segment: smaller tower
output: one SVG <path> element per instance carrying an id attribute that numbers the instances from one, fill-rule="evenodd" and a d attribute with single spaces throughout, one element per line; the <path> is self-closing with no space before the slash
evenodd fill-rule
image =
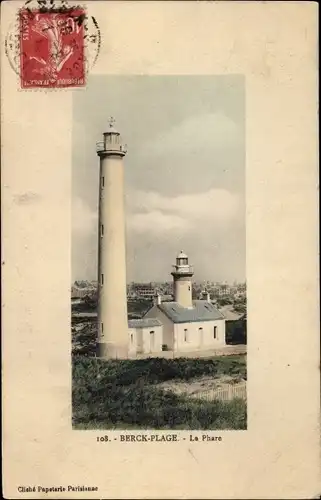
<path id="1" fill-rule="evenodd" d="M 192 285 L 193 267 L 189 265 L 188 261 L 188 257 L 182 250 L 176 258 L 176 263 L 173 267 L 172 275 L 174 282 L 174 301 L 178 303 L 183 307 L 188 308 L 193 308 L 192 295 Z"/>

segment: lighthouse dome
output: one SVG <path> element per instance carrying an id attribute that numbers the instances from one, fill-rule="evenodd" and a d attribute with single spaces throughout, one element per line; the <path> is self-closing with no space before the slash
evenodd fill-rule
<path id="1" fill-rule="evenodd" d="M 177 255 L 177 259 L 186 259 L 189 257 L 181 250 L 179 254 Z"/>
<path id="2" fill-rule="evenodd" d="M 107 131 L 106 130 L 105 134 L 113 134 L 120 135 L 118 131 L 117 130 L 114 125 L 115 123 L 115 119 L 112 117 L 111 117 L 108 124 Z"/>
<path id="3" fill-rule="evenodd" d="M 182 251 L 177 255 L 176 260 L 176 266 L 179 267 L 189 267 L 188 260 L 188 256 Z"/>

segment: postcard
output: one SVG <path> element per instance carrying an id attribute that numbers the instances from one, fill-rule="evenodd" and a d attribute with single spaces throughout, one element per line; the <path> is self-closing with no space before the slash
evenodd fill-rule
<path id="1" fill-rule="evenodd" d="M 109 1 L 23 0 L 3 3 L 1 20 L 2 168 L 2 282 L 3 498 L 101 499 L 124 498 L 292 499 L 320 497 L 320 350 L 318 306 L 317 6 L 311 2 L 241 2 Z"/>

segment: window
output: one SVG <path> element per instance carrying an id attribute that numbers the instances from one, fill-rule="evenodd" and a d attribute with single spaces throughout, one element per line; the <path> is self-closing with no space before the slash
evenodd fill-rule
<path id="1" fill-rule="evenodd" d="M 104 175 L 102 178 L 102 187 L 104 187 Z"/>
<path id="2" fill-rule="evenodd" d="M 191 287 L 189 285 L 188 288 L 189 292 L 191 289 Z"/>
<path id="3" fill-rule="evenodd" d="M 103 323 L 101 323 L 101 334 L 103 337 Z"/>
<path id="4" fill-rule="evenodd" d="M 154 331 L 150 331 L 150 352 L 154 351 L 155 349 L 155 338 L 154 333 L 155 333 Z"/>
<path id="5" fill-rule="evenodd" d="M 105 235 L 104 234 L 104 226 L 105 225 L 101 224 L 101 236 Z"/>
<path id="6" fill-rule="evenodd" d="M 188 342 L 188 329 L 184 329 L 184 341 L 187 342 Z"/>
<path id="7" fill-rule="evenodd" d="M 214 339 L 217 339 L 217 327 L 215 326 L 214 325 L 213 334 Z"/>
<path id="8" fill-rule="evenodd" d="M 104 274 L 101 274 L 101 285 L 105 284 L 104 283 Z"/>
<path id="9" fill-rule="evenodd" d="M 133 342 L 133 334 L 131 334 L 130 337 L 131 345 Z"/>

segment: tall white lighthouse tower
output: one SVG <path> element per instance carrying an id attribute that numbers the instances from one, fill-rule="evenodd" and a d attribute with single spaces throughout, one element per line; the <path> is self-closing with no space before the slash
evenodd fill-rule
<path id="1" fill-rule="evenodd" d="M 173 267 L 172 275 L 174 280 L 174 301 L 179 303 L 182 307 L 189 308 L 193 308 L 192 295 L 192 285 L 193 267 L 189 265 L 188 257 L 182 250 L 178 255 L 176 259 L 176 263 Z"/>
<path id="2" fill-rule="evenodd" d="M 128 334 L 126 280 L 125 220 L 124 205 L 124 170 L 123 161 L 126 151 L 120 135 L 114 127 L 114 121 L 111 117 L 107 131 L 103 133 L 103 141 L 97 144 L 97 153 L 100 159 L 99 207 L 98 250 L 98 327 L 97 356 L 105 358 L 128 358 Z"/>

